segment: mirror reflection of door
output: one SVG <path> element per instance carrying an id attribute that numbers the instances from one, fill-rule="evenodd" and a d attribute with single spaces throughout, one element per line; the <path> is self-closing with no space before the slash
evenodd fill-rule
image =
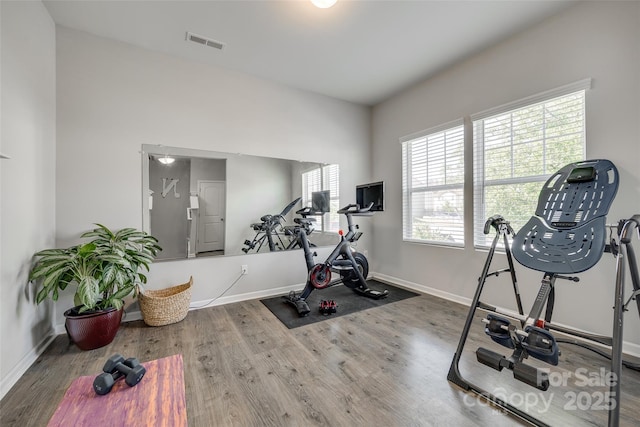
<path id="1" fill-rule="evenodd" d="M 225 183 L 218 181 L 202 181 L 198 180 L 198 193 L 199 203 L 197 233 L 196 248 L 197 255 L 224 250 L 224 232 L 225 194 Z"/>
<path id="2" fill-rule="evenodd" d="M 143 202 L 143 228 L 159 239 L 162 250 L 155 261 L 197 258 L 211 256 L 246 255 L 242 250 L 244 241 L 253 239 L 256 233 L 250 225 L 259 221 L 261 216 L 278 212 L 291 201 L 303 194 L 302 173 L 328 165 L 316 162 L 264 157 L 242 154 L 143 144 Z M 210 181 L 224 183 L 220 197 L 223 201 L 215 206 L 221 214 L 202 219 L 210 223 L 205 230 L 199 230 L 201 210 L 199 205 L 204 203 L 199 195 L 198 181 Z M 318 246 L 335 246 L 336 234 L 331 231 L 323 231 L 319 225 L 313 233 L 313 243 Z M 337 187 L 330 184 L 332 211 L 339 207 L 333 196 L 340 197 Z M 162 164 L 159 159 L 168 157 L 176 160 L 170 164 Z M 288 225 L 293 224 L 295 208 L 286 219 Z M 200 242 L 204 247 L 198 243 L 198 235 L 205 237 Z M 310 197 L 304 204 L 311 203 Z M 310 195 L 315 189 L 307 191 Z M 221 219 L 217 224 L 216 217 Z"/>

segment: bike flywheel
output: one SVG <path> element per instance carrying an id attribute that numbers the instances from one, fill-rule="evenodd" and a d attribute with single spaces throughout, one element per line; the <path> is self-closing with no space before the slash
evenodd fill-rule
<path id="1" fill-rule="evenodd" d="M 317 289 L 321 289 L 326 288 L 329 284 L 331 280 L 331 271 L 328 265 L 324 264 L 317 264 L 309 271 L 309 279 L 312 286 Z"/>

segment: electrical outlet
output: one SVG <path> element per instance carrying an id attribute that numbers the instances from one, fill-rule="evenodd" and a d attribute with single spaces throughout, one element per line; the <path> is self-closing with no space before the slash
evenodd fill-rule
<path id="1" fill-rule="evenodd" d="M 248 265 L 241 265 L 241 274 L 244 275 L 248 274 Z"/>

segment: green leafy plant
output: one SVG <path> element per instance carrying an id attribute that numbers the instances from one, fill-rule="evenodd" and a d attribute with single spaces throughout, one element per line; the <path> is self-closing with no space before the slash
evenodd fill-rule
<path id="1" fill-rule="evenodd" d="M 65 290 L 71 283 L 77 286 L 73 301 L 79 308 L 80 313 L 90 310 L 103 310 L 111 307 L 119 309 L 123 306 L 123 299 L 134 292 L 137 283 L 147 283 L 147 277 L 140 271 L 142 266 L 149 272 L 149 266 L 161 249 L 156 238 L 144 232 L 131 228 L 125 228 L 115 232 L 100 224 L 95 224 L 99 227 L 83 234 L 81 238 L 92 238 L 89 242 L 64 249 L 46 249 L 35 254 L 37 260 L 30 273 L 30 280 L 40 281 L 40 287 L 36 299 L 39 304 L 48 297 L 56 301 L 59 296 L 59 292 Z"/>

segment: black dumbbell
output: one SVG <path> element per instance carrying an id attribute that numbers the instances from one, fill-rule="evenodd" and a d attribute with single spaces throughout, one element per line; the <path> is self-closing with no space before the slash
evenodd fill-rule
<path id="1" fill-rule="evenodd" d="M 110 392 L 116 381 L 125 377 L 125 382 L 128 386 L 132 387 L 138 384 L 146 373 L 146 369 L 140 364 L 138 360 L 134 358 L 130 358 L 126 360 L 119 354 L 115 354 L 108 359 L 103 368 L 104 372 L 96 377 L 93 383 L 94 391 L 99 395 L 104 395 Z"/>

